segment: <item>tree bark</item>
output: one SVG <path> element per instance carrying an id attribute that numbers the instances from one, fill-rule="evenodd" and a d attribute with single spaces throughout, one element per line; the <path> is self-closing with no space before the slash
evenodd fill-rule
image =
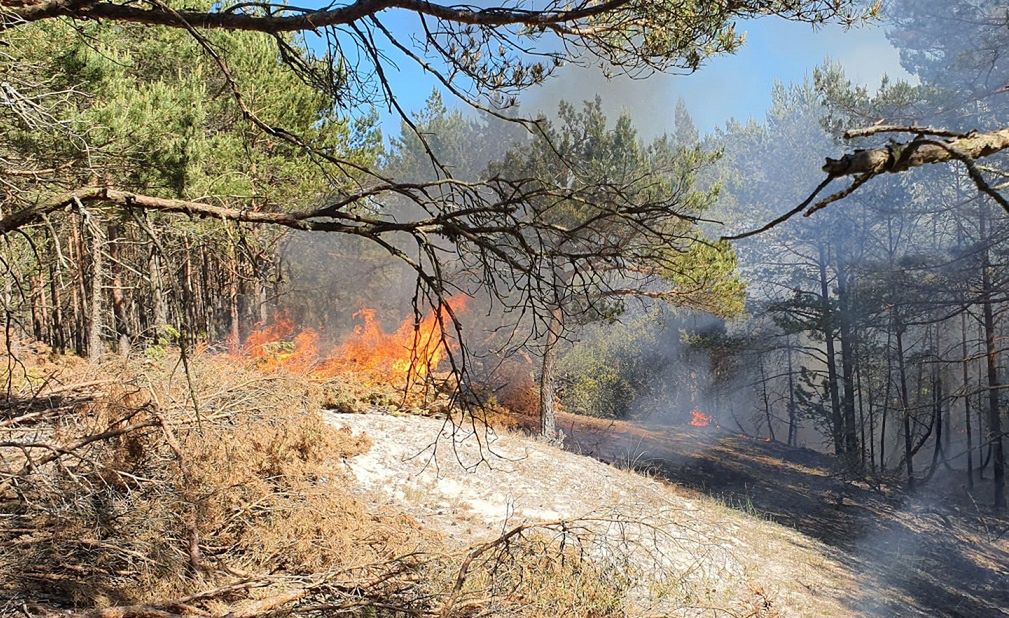
<path id="1" fill-rule="evenodd" d="M 861 468 L 858 457 L 859 450 L 855 404 L 856 392 L 854 378 L 855 365 L 853 356 L 854 338 L 851 326 L 850 305 L 847 290 L 847 269 L 842 256 L 837 257 L 837 286 L 839 311 L 839 340 L 841 349 L 842 369 L 842 382 L 844 391 L 843 404 L 843 417 L 845 452 L 848 468 L 856 472 Z"/>
<path id="2" fill-rule="evenodd" d="M 868 432 L 868 438 L 863 438 L 863 449 L 867 444 L 868 450 L 868 457 L 870 469 L 874 475 L 877 472 L 875 451 L 876 403 L 875 397 L 878 392 L 874 389 L 870 372 L 870 378 L 866 380 L 867 384 L 866 390 L 867 394 Z"/>
<path id="3" fill-rule="evenodd" d="M 819 256 L 818 265 L 822 307 L 821 330 L 825 339 L 828 380 L 828 389 L 831 406 L 831 414 L 832 434 L 835 455 L 841 457 L 844 453 L 843 428 L 843 420 L 841 412 L 837 382 L 837 374 L 833 319 L 832 310 L 830 306 L 829 291 L 826 268 L 827 264 L 826 248 L 821 244 L 819 248 Z"/>
<path id="4" fill-rule="evenodd" d="M 129 355 L 130 347 L 129 320 L 126 305 L 126 298 L 124 293 L 120 251 L 117 241 L 121 235 L 121 230 L 118 226 L 110 224 L 108 228 L 108 243 L 110 260 L 111 292 L 113 315 L 117 337 L 117 346 L 119 354 L 125 357 Z"/>
<path id="5" fill-rule="evenodd" d="M 990 261 L 986 206 L 982 203 L 979 216 L 980 238 L 983 245 L 982 256 L 982 303 L 988 386 L 988 440 L 993 452 L 993 469 L 994 489 L 993 506 L 1000 511 L 1006 507 L 1005 486 L 1005 467 L 1000 410 L 999 405 L 998 355 L 992 301 L 993 290 Z"/>
<path id="6" fill-rule="evenodd" d="M 90 308 L 87 345 L 88 357 L 91 362 L 97 362 L 103 353 L 101 336 L 102 334 L 104 305 L 103 300 L 104 258 L 104 245 L 100 226 L 96 223 L 90 226 L 91 232 L 91 245 L 90 302 Z"/>
<path id="7" fill-rule="evenodd" d="M 909 488 L 914 488 L 913 445 L 913 439 L 911 431 L 909 396 L 908 390 L 903 341 L 904 327 L 898 313 L 895 324 L 901 401 L 903 413 L 904 454 L 907 478 L 907 484 Z"/>
<path id="8" fill-rule="evenodd" d="M 1009 148 L 1009 127 L 996 131 L 984 133 L 974 133 L 961 137 L 955 137 L 941 140 L 940 146 L 936 137 L 922 137 L 900 144 L 893 143 L 879 148 L 857 150 L 838 159 L 827 158 L 822 170 L 832 177 L 867 174 L 897 173 L 928 164 L 943 163 L 957 160 L 956 152 L 973 160 L 989 156 Z"/>
<path id="9" fill-rule="evenodd" d="M 776 439 L 773 426 L 773 422 L 769 397 L 767 387 L 767 381 L 764 363 L 763 355 L 759 353 L 758 359 L 761 378 L 762 396 L 764 407 L 765 417 L 770 441 L 774 442 Z"/>
<path id="10" fill-rule="evenodd" d="M 854 359 L 855 384 L 855 391 L 858 395 L 858 429 L 860 433 L 860 438 L 858 442 L 859 462 L 859 471 L 864 470 L 866 462 L 866 429 L 864 403 L 864 394 L 863 396 L 861 369 L 858 362 L 858 358 L 856 355 Z M 870 433 L 869 443 L 872 442 Z"/>
<path id="11" fill-rule="evenodd" d="M 54 349 L 62 353 L 65 351 L 65 341 L 63 319 L 62 297 L 60 291 L 62 284 L 62 271 L 58 259 L 50 261 L 49 267 L 49 284 L 51 300 L 53 306 L 52 319 L 52 338 L 50 342 Z"/>
<path id="12" fill-rule="evenodd" d="M 970 401 L 970 378 L 969 373 L 966 328 L 966 310 L 961 315 L 961 328 L 962 360 L 961 364 L 963 387 L 963 396 L 966 443 L 967 486 L 971 491 L 974 487 L 973 466 L 973 446 L 972 425 Z"/>
<path id="13" fill-rule="evenodd" d="M 788 441 L 789 446 L 797 446 L 797 420 L 795 396 L 793 369 L 792 349 L 791 336 L 788 337 L 787 354 L 788 384 L 789 394 L 788 414 L 789 416 Z"/>
<path id="14" fill-rule="evenodd" d="M 560 307 L 552 309 L 544 344 L 541 368 L 540 389 L 541 436 L 548 440 L 556 440 L 558 436 L 556 425 L 555 382 L 555 368 L 557 349 L 560 338 L 563 321 Z"/>
<path id="15" fill-rule="evenodd" d="M 241 344 L 239 325 L 240 319 L 239 296 L 239 266 L 237 253 L 234 242 L 229 240 L 228 247 L 229 272 L 227 273 L 229 298 L 228 297 L 229 309 L 229 344 L 235 351 L 239 348 Z"/>

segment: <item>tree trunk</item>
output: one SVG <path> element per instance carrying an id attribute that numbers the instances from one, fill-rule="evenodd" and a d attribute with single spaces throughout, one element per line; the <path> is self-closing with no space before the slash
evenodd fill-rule
<path id="1" fill-rule="evenodd" d="M 863 438 L 863 445 L 868 445 L 868 457 L 870 469 L 874 475 L 877 471 L 875 449 L 875 429 L 876 425 L 875 410 L 876 403 L 875 398 L 876 392 L 873 386 L 870 372 L 870 377 L 867 381 L 867 385 L 866 390 L 867 394 L 868 430 L 868 438 Z"/>
<path id="2" fill-rule="evenodd" d="M 94 362 L 99 360 L 102 354 L 102 343 L 103 305 L 104 251 L 101 227 L 95 222 L 91 227 L 91 263 L 92 267 L 90 275 L 90 309 L 87 346 L 89 361 Z"/>
<path id="3" fill-rule="evenodd" d="M 764 363 L 763 355 L 759 353 L 758 359 L 761 378 L 762 396 L 766 421 L 769 437 L 772 442 L 776 441 L 773 424 L 770 401 L 767 389 L 767 381 Z"/>
<path id="4" fill-rule="evenodd" d="M 788 380 L 789 397 L 788 412 L 789 421 L 788 436 L 788 444 L 791 446 L 797 446 L 797 420 L 795 396 L 793 369 L 792 349 L 791 336 L 788 337 L 787 358 Z"/>
<path id="5" fill-rule="evenodd" d="M 121 259 L 117 240 L 121 237 L 121 231 L 117 226 L 109 224 L 108 230 L 111 282 L 111 293 L 113 313 L 117 338 L 117 346 L 119 354 L 125 357 L 129 355 L 130 346 L 129 319 L 126 308 L 126 301 L 123 286 Z"/>
<path id="6" fill-rule="evenodd" d="M 978 472 L 980 481 L 985 479 L 984 473 L 991 460 L 992 449 L 987 436 L 987 416 L 986 405 L 988 393 L 987 387 L 983 389 L 979 386 L 986 383 L 986 373 L 985 364 L 977 363 L 978 369 L 977 373 L 978 383 L 976 408 L 977 438 L 979 453 Z M 977 350 L 978 358 L 983 358 L 985 354 L 985 342 L 983 319 L 978 321 Z"/>
<path id="7" fill-rule="evenodd" d="M 560 308 L 553 308 L 551 314 L 543 350 L 540 380 L 541 437 L 552 441 L 558 438 L 556 425 L 555 386 L 555 369 L 557 350 L 562 328 L 562 314 Z"/>
<path id="8" fill-rule="evenodd" d="M 1006 505 L 1005 490 L 1005 467 L 999 401 L 999 383 L 997 371 L 998 357 L 992 301 L 993 289 L 990 270 L 990 257 L 988 247 L 987 219 L 986 208 L 982 204 L 979 218 L 980 238 L 984 248 L 982 252 L 982 303 L 985 347 L 987 366 L 988 390 L 988 441 L 993 451 L 994 507 L 999 510 L 1004 509 Z"/>
<path id="9" fill-rule="evenodd" d="M 214 288 L 211 284 L 210 277 L 210 260 L 206 250 L 206 245 L 200 244 L 200 281 L 199 285 L 201 314 L 202 322 L 208 341 L 215 341 L 217 335 L 216 330 L 217 322 L 215 311 L 214 298 Z"/>
<path id="10" fill-rule="evenodd" d="M 168 307 L 165 287 L 164 260 L 160 253 L 161 249 L 159 242 L 152 238 L 153 245 L 149 255 L 149 274 L 151 285 L 153 316 L 153 331 L 156 337 L 160 335 L 165 326 L 169 324 Z M 144 215 L 149 233 L 156 234 L 156 230 L 150 221 L 149 216 L 145 213 Z"/>
<path id="11" fill-rule="evenodd" d="M 855 389 L 858 394 L 858 428 L 860 432 L 860 438 L 858 442 L 859 452 L 859 470 L 864 470 L 866 462 L 866 427 L 865 420 L 864 399 L 862 387 L 861 370 L 856 355 L 854 364 L 855 378 L 856 382 Z M 869 442 L 871 443 L 871 432 Z"/>
<path id="12" fill-rule="evenodd" d="M 941 378 L 938 374 L 938 368 L 933 371 L 933 415 L 935 420 L 936 432 L 935 443 L 929 471 L 925 478 L 926 481 L 929 480 L 937 469 L 940 458 L 945 462 L 945 455 L 943 449 L 943 415 L 942 406 L 943 388 Z"/>
<path id="13" fill-rule="evenodd" d="M 841 412 L 837 382 L 837 373 L 832 311 L 830 305 L 828 281 L 826 272 L 827 258 L 824 245 L 820 245 L 818 263 L 822 305 L 822 322 L 821 327 L 826 346 L 826 356 L 828 379 L 828 389 L 831 405 L 831 412 L 832 434 L 835 455 L 841 457 L 844 453 L 843 428 L 843 420 Z"/>
<path id="14" fill-rule="evenodd" d="M 228 246 L 229 252 L 228 256 L 229 262 L 228 284 L 229 290 L 229 345 L 233 350 L 237 350 L 241 344 L 239 325 L 240 319 L 239 296 L 239 266 L 237 253 L 234 242 L 229 240 Z"/>
<path id="15" fill-rule="evenodd" d="M 908 487 L 913 489 L 914 483 L 913 453 L 909 399 L 903 341 L 903 335 L 904 327 L 898 314 L 895 324 L 901 401 L 903 413 L 904 453 Z"/>
<path id="16" fill-rule="evenodd" d="M 973 466 L 973 446 L 972 425 L 970 401 L 970 382 L 968 362 L 967 340 L 966 333 L 966 311 L 961 313 L 962 362 L 961 365 L 962 370 L 963 390 L 964 418 L 965 422 L 967 466 L 967 485 L 970 490 L 974 489 Z"/>
<path id="17" fill-rule="evenodd" d="M 72 288 L 72 304 L 74 323 L 72 330 L 75 353 L 82 356 L 86 353 L 87 311 L 85 306 L 87 297 L 86 286 L 85 257 L 83 238 L 82 221 L 79 227 L 78 218 L 74 217 L 70 225 L 71 235 L 71 246 L 72 252 L 71 263 L 76 264 L 76 271 Z"/>
<path id="18" fill-rule="evenodd" d="M 50 294 L 53 307 L 52 318 L 52 338 L 50 342 L 54 349 L 61 353 L 65 352 L 65 343 L 62 307 L 62 298 L 60 292 L 62 285 L 62 275 L 59 262 L 59 259 L 51 260 L 49 265 L 50 277 Z"/>
<path id="19" fill-rule="evenodd" d="M 184 237 L 183 244 L 184 249 L 182 293 L 182 327 L 180 337 L 182 346 L 189 346 L 196 338 L 196 333 L 192 331 L 197 321 L 197 317 L 194 297 L 195 293 L 193 281 L 192 250 L 188 235 Z"/>
<path id="20" fill-rule="evenodd" d="M 844 392 L 843 403 L 843 418 L 845 450 L 847 463 L 850 470 L 861 471 L 861 466 L 858 457 L 859 451 L 855 402 L 856 393 L 854 376 L 855 366 L 853 350 L 855 343 L 850 314 L 851 310 L 847 292 L 848 276 L 847 269 L 843 259 L 839 256 L 837 260 L 837 282 L 838 302 L 840 310 L 839 321 L 839 338 L 841 350 L 842 366 L 842 380 Z"/>

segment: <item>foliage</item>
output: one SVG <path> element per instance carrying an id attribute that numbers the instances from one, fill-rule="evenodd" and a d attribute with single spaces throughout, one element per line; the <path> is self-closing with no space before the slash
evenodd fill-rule
<path id="1" fill-rule="evenodd" d="M 557 122 L 544 125 L 544 138 L 509 152 L 500 163 L 492 165 L 489 173 L 506 177 L 531 179 L 533 215 L 549 225 L 573 230 L 550 248 L 555 255 L 550 266 L 556 299 L 547 302 L 562 307 L 566 317 L 579 322 L 618 315 L 624 298 L 654 292 L 679 305 L 701 307 L 712 312 L 728 314 L 738 311 L 742 287 L 734 275 L 735 259 L 728 245 L 708 245 L 695 222 L 714 199 L 715 192 L 695 189 L 697 172 L 717 159 L 717 153 L 707 152 L 695 143 L 680 143 L 668 136 L 643 145 L 628 116 L 621 116 L 610 129 L 598 98 L 579 109 L 562 101 Z M 564 256 L 582 251 L 595 253 L 590 266 L 582 268 Z M 574 193 L 566 200 L 548 190 L 553 185 L 567 186 Z M 618 213 L 618 203 L 644 214 L 640 219 Z M 689 118 L 681 115 L 681 135 L 691 136 Z"/>

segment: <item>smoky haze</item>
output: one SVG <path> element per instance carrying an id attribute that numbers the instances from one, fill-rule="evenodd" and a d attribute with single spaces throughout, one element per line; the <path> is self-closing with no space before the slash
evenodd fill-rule
<path id="1" fill-rule="evenodd" d="M 887 23 L 877 22 L 849 30 L 832 24 L 813 29 L 806 25 L 766 18 L 737 24 L 737 30 L 746 35 L 746 43 L 735 55 L 711 58 L 694 74 L 657 74 L 635 79 L 612 69 L 589 63 L 567 65 L 560 68 L 550 80 L 525 94 L 521 100 L 522 108 L 531 113 L 553 114 L 561 100 L 578 101 L 602 97 L 605 110 L 611 118 L 627 112 L 644 138 L 651 139 L 673 130 L 673 109 L 677 101 L 682 99 L 701 133 L 707 133 L 734 119 L 738 121 L 760 120 L 771 103 L 770 96 L 774 82 L 800 83 L 826 61 L 840 65 L 853 83 L 875 89 L 885 77 L 916 82 L 917 78 L 902 68 L 898 52 L 886 38 Z"/>

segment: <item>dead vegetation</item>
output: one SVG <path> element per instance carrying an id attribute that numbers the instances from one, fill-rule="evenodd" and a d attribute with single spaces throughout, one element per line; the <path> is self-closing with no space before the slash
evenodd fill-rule
<path id="1" fill-rule="evenodd" d="M 201 353 L 181 364 L 178 357 L 140 361 L 109 359 L 95 366 L 39 350 L 18 355 L 0 415 L 0 612 L 34 616 L 78 615 L 107 618 L 196 616 L 321 615 L 399 616 L 624 616 L 631 583 L 626 573 L 595 562 L 587 548 L 599 540 L 572 521 L 525 525 L 470 546 L 423 525 L 392 505 L 375 505 L 353 483 L 342 460 L 369 451 L 369 437 L 334 428 L 322 418 L 321 404 L 331 396 L 322 385 L 284 371 L 265 373 L 233 358 Z"/>
<path id="2" fill-rule="evenodd" d="M 191 364 L 188 380 L 183 369 L 167 362 L 135 366 L 113 360 L 94 369 L 82 364 L 63 369 L 34 359 L 6 406 L 2 478 L 4 509 L 3 591 L 12 598 L 42 606 L 82 608 L 193 607 L 213 614 L 248 606 L 263 609 L 293 595 L 343 603 L 346 596 L 382 598 L 386 603 L 402 597 L 387 574 L 421 569 L 420 562 L 405 558 L 423 548 L 428 539 L 413 521 L 394 513 L 372 513 L 349 489 L 336 461 L 368 449 L 368 439 L 331 429 L 318 416 L 318 387 L 284 373 L 264 374 L 204 355 Z M 65 405 L 50 406 L 56 391 Z M 38 371 L 55 371 L 40 383 Z M 140 610 L 121 609 L 128 616 Z"/>

